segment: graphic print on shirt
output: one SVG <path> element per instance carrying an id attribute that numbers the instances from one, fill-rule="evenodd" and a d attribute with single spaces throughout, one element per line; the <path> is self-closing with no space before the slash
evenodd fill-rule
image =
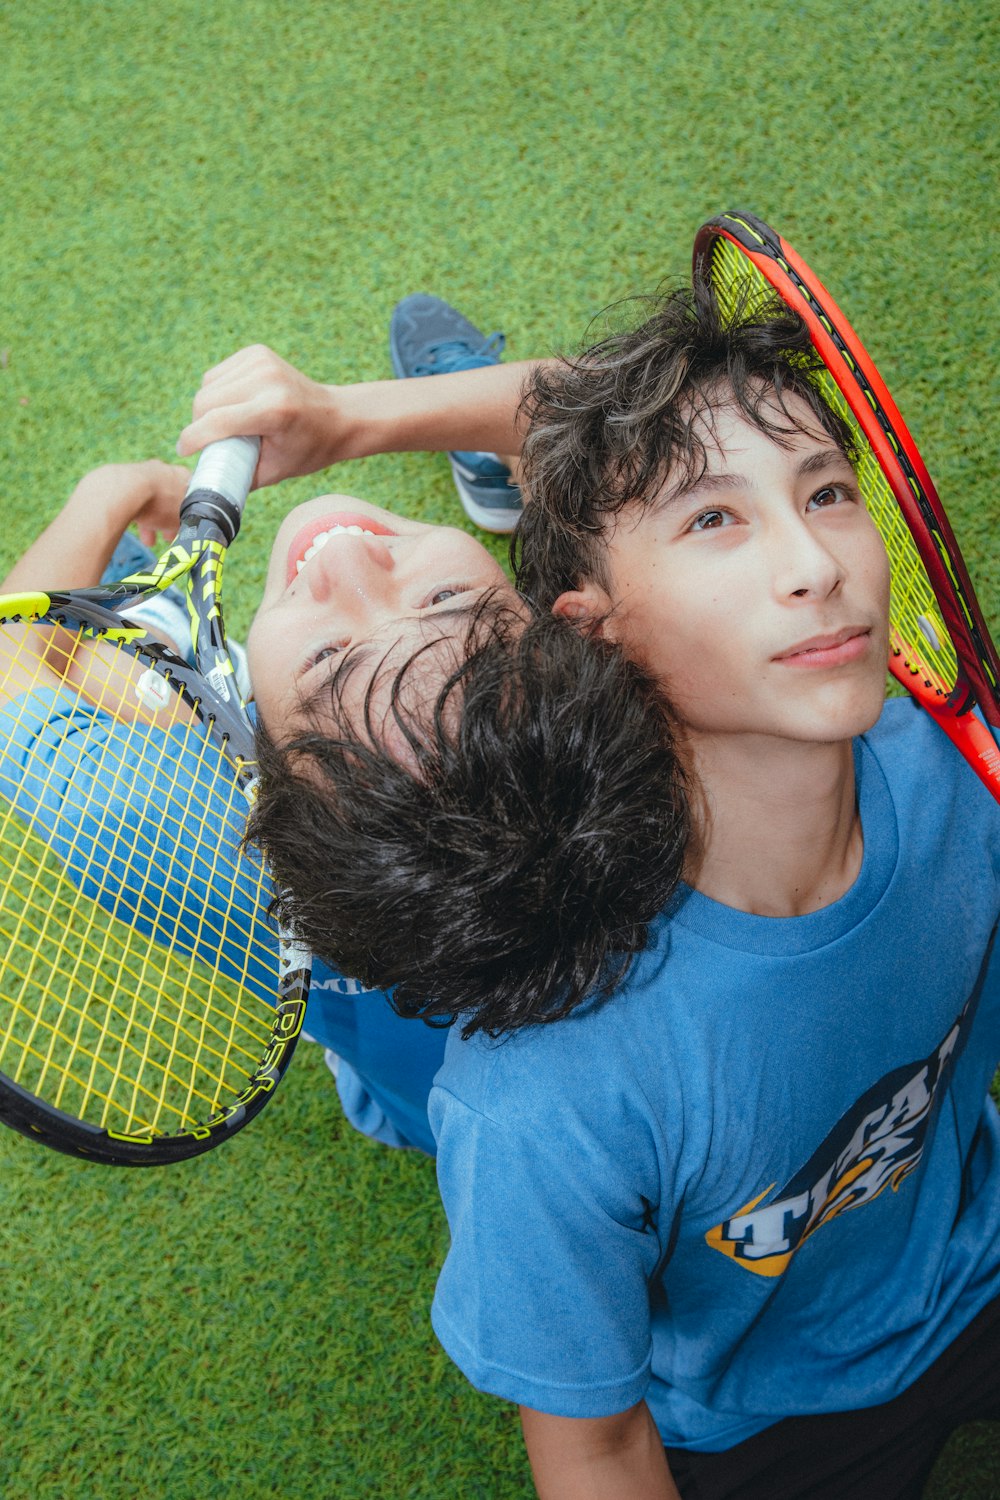
<path id="1" fill-rule="evenodd" d="M 372 989 L 356 979 L 344 977 L 326 968 L 317 962 L 310 987 L 310 993 L 324 992 L 346 997 L 358 997 L 362 995 L 381 995 L 381 991 Z"/>
<path id="2" fill-rule="evenodd" d="M 931 1057 L 892 1070 L 870 1089 L 842 1116 L 807 1164 L 779 1191 L 774 1201 L 759 1207 L 774 1189 L 773 1183 L 741 1209 L 705 1234 L 706 1243 L 756 1274 L 771 1277 L 781 1275 L 806 1239 L 839 1214 L 873 1201 L 889 1185 L 895 1192 L 919 1164 L 938 1094 L 965 1041 L 974 1008 L 974 994 Z"/>

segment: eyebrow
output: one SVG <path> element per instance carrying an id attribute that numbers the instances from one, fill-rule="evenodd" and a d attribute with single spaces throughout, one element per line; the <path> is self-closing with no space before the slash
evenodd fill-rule
<path id="1" fill-rule="evenodd" d="M 335 692 L 353 673 L 378 652 L 370 642 L 360 642 L 338 658 L 333 658 L 330 672 L 322 677 L 299 698 L 298 711 L 308 714 L 329 700 L 330 694 Z"/>
<path id="2" fill-rule="evenodd" d="M 298 710 L 308 713 L 325 704 L 359 668 L 378 659 L 376 665 L 381 666 L 402 638 L 401 636 L 384 647 L 372 639 L 361 640 L 337 658 L 333 658 L 332 669 L 300 698 Z M 449 608 L 440 608 L 421 619 L 414 619 L 415 624 L 424 626 L 441 621 L 452 621 L 473 616 L 485 601 L 482 597 L 472 604 L 456 604 Z M 439 632 L 414 649 L 405 666 L 410 664 L 414 658 L 435 645 L 455 638 L 444 632 Z M 489 588 L 487 596 L 494 591 Z"/>
<path id="3" fill-rule="evenodd" d="M 753 487 L 753 481 L 745 474 L 725 472 L 721 474 L 704 474 L 683 483 L 672 492 L 661 497 L 658 503 L 661 508 L 674 505 L 686 499 L 694 492 L 705 493 L 729 492 Z M 845 453 L 836 445 L 805 455 L 796 467 L 796 477 L 800 478 L 825 471 L 838 463 L 854 470 Z"/>

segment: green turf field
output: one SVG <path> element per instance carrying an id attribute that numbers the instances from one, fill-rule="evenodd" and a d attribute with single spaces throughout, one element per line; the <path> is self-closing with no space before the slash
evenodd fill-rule
<path id="1" fill-rule="evenodd" d="M 691 236 L 718 209 L 747 206 L 779 227 L 813 264 L 872 349 L 947 503 L 991 625 L 1000 626 L 993 345 L 1000 307 L 988 244 L 997 209 L 994 92 L 986 67 L 997 46 L 997 7 L 967 0 L 875 0 L 860 12 L 842 0 L 682 5 L 673 0 L 505 0 L 360 6 L 339 0 L 7 1 L 0 8 L 4 113 L 0 381 L 3 488 L 0 562 L 10 563 L 87 468 L 103 461 L 169 455 L 204 368 L 246 343 L 262 340 L 315 376 L 336 381 L 389 375 L 385 328 L 392 303 L 411 290 L 441 293 L 524 358 L 573 344 L 606 303 L 688 274 Z M 6 1354 L 0 1379 L 0 1495 L 5 1500 L 177 1500 L 284 1495 L 360 1500 L 520 1500 L 533 1494 L 512 1411 L 473 1393 L 436 1347 L 427 1313 L 446 1234 L 429 1161 L 376 1147 L 346 1128 L 317 1048 L 304 1047 L 278 1097 L 257 1123 L 217 1153 L 185 1165 L 141 1174 L 75 1164 L 3 1132 L 0 1291 Z M 444 459 L 410 454 L 345 465 L 321 483 L 432 519 L 461 518 Z M 232 624 L 247 626 L 275 522 L 287 504 L 319 492 L 315 478 L 255 497 L 227 573 Z M 1000 1495 L 1000 1436 L 980 1427 L 956 1437 L 927 1490 L 932 1500 L 983 1500 Z"/>

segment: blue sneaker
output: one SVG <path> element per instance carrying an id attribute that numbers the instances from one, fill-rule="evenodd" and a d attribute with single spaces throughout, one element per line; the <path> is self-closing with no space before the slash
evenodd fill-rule
<path id="1" fill-rule="evenodd" d="M 392 366 L 397 378 L 414 378 L 497 365 L 505 343 L 503 334 L 498 332 L 487 337 L 445 301 L 427 294 L 413 294 L 397 304 L 391 316 L 389 341 Z M 481 528 L 496 533 L 512 532 L 523 510 L 520 489 L 511 480 L 510 471 L 494 453 L 457 451 L 448 454 L 454 481 L 466 513 Z"/>

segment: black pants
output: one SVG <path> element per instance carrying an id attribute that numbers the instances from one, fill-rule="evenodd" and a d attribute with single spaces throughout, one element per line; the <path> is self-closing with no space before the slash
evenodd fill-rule
<path id="1" fill-rule="evenodd" d="M 913 1385 L 889 1403 L 857 1411 L 785 1419 L 723 1453 L 699 1453 L 670 1448 L 666 1450 L 672 1474 L 684 1500 L 919 1500 L 925 1483 L 951 1432 L 965 1423 L 984 1420 L 1000 1421 L 1000 1299 L 993 1301 Z"/>

